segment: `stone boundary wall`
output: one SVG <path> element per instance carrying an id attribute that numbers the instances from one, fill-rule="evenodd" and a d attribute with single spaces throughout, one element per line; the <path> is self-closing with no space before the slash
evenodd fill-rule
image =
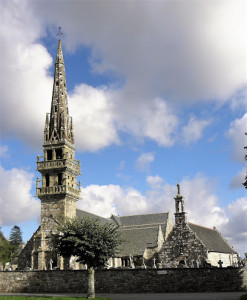
<path id="1" fill-rule="evenodd" d="M 200 292 L 247 291 L 247 268 L 197 269 L 162 269 L 156 270 L 128 269 L 96 270 L 95 274 L 96 282 L 96 293 L 146 293 L 185 292 Z M 87 289 L 87 270 L 68 270 L 66 271 L 32 271 L 22 272 L 18 271 L 6 272 L 0 272 L 0 293 L 86 293 Z"/>

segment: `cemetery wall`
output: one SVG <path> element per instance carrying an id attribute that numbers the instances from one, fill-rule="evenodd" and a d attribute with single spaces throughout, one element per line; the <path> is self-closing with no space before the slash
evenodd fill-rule
<path id="1" fill-rule="evenodd" d="M 122 269 L 96 270 L 95 274 L 96 282 L 95 287 L 97 293 L 154 293 L 177 292 L 194 292 L 247 291 L 247 268 L 240 268 L 192 269 L 158 269 L 160 270 L 150 269 L 146 270 L 140 269 Z M 22 272 L 18 271 L 6 272 L 0 272 L 0 292 L 5 293 L 86 293 L 87 289 L 87 270 L 67 270 L 65 271 L 57 270 L 55 271 L 30 271 Z"/>

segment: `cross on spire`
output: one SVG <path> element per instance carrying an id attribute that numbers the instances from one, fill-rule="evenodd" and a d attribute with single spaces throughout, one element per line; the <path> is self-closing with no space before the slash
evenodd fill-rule
<path id="1" fill-rule="evenodd" d="M 59 41 L 60 39 L 63 34 L 61 30 L 61 27 L 59 27 L 59 31 L 57 35 L 58 37 L 59 35 Z"/>

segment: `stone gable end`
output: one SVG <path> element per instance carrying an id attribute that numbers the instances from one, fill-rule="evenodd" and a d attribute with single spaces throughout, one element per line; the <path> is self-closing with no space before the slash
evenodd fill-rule
<path id="1" fill-rule="evenodd" d="M 164 267 L 175 267 L 182 263 L 188 267 L 194 267 L 197 265 L 202 265 L 207 259 L 207 248 L 190 228 L 187 222 L 182 219 L 181 218 L 181 222 L 176 222 L 166 241 L 164 243 L 159 254 L 159 259 Z"/>

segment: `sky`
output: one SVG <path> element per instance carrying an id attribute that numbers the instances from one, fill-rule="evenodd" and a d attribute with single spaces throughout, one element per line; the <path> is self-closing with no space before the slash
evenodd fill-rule
<path id="1" fill-rule="evenodd" d="M 245 154 L 247 123 L 247 2 L 243 0 L 130 1 L 28 0 L 0 0 L 0 83 L 0 125 L 1 131 L 0 154 L 0 227 L 7 238 L 13 225 L 21 226 L 24 241 L 29 240 L 40 224 L 40 200 L 35 197 L 35 181 L 40 175 L 36 170 L 37 154 L 42 155 L 43 133 L 46 113 L 50 111 L 55 57 L 56 56 L 58 26 L 62 27 L 62 43 L 69 100 L 69 113 L 73 120 L 75 135 L 76 159 L 80 159 L 82 175 L 78 177 L 82 185 L 81 198 L 77 203 L 77 207 L 102 216 L 140 214 L 162 212 L 169 212 L 174 221 L 176 184 L 180 182 L 182 194 L 185 198 L 185 208 L 189 221 L 203 226 L 217 228 L 242 257 L 247 250 L 247 195 L 243 185 L 246 165 L 244 159 Z"/>

